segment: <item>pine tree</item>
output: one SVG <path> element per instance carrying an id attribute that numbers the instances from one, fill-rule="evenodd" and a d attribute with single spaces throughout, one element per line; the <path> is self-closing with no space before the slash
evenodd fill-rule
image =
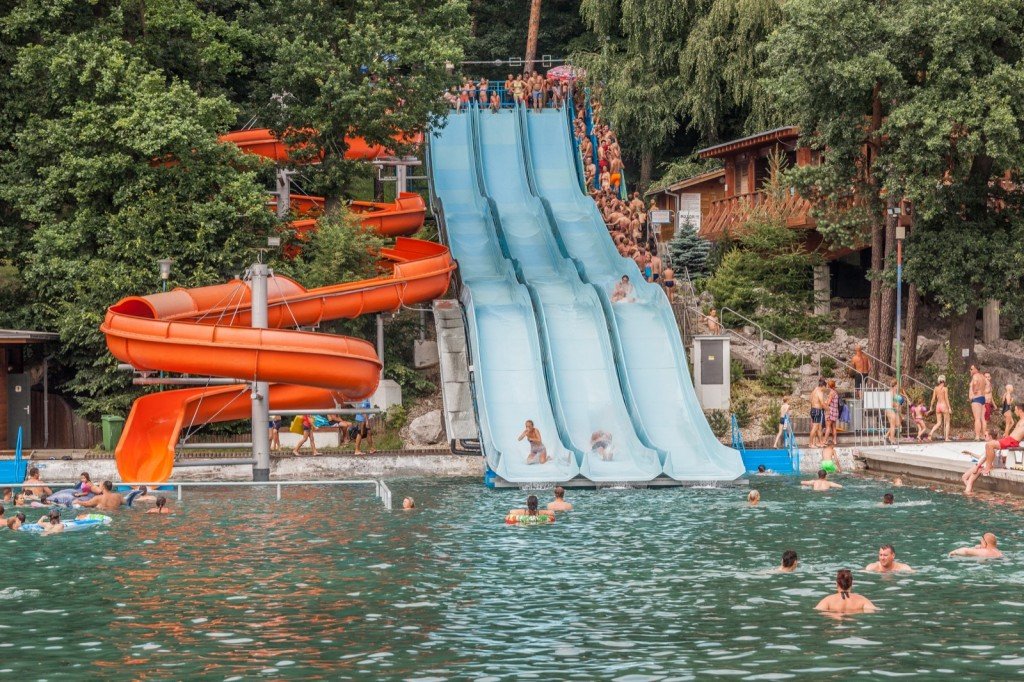
<path id="1" fill-rule="evenodd" d="M 697 231 L 688 218 L 668 244 L 669 260 L 672 268 L 678 273 L 688 271 L 691 277 L 703 276 L 707 274 L 708 259 L 711 247 L 710 242 L 698 236 Z"/>

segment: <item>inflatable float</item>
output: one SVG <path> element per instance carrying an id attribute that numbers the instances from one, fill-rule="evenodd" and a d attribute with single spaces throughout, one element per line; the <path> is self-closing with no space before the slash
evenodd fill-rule
<path id="1" fill-rule="evenodd" d="M 101 514 L 88 514 L 85 518 L 62 521 L 65 527 L 63 532 L 78 531 L 111 524 L 111 517 Z M 24 524 L 18 529 L 23 532 L 42 534 L 46 529 L 41 525 L 37 523 L 31 524 Z"/>

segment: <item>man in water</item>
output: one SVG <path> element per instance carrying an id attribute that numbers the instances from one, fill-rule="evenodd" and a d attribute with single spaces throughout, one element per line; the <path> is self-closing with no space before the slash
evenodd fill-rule
<path id="1" fill-rule="evenodd" d="M 754 489 L 749 491 L 747 499 L 749 506 L 756 506 L 760 503 L 761 496 L 758 490 Z"/>
<path id="2" fill-rule="evenodd" d="M 44 529 L 43 534 L 47 535 L 59 533 L 65 531 L 65 525 L 61 520 L 59 511 L 55 510 L 51 510 L 48 515 L 41 518 L 38 523 Z"/>
<path id="3" fill-rule="evenodd" d="M 87 501 L 74 503 L 78 506 L 83 507 L 94 507 L 103 511 L 116 511 L 123 505 L 124 501 L 123 497 L 118 493 L 113 492 L 113 485 L 111 481 L 107 480 L 102 484 L 101 493 L 97 496 Z"/>
<path id="4" fill-rule="evenodd" d="M 842 471 L 834 446 L 829 444 L 824 446 L 822 450 L 820 468 L 828 473 L 842 473 Z"/>
<path id="5" fill-rule="evenodd" d="M 403 500 L 403 510 L 410 510 L 415 508 L 415 500 L 411 497 L 405 497 Z"/>
<path id="6" fill-rule="evenodd" d="M 867 566 L 865 570 L 870 572 L 885 573 L 906 571 L 911 573 L 913 570 L 909 565 L 896 561 L 896 554 L 892 544 L 886 544 L 879 547 L 878 561 Z"/>
<path id="7" fill-rule="evenodd" d="M 971 378 L 969 386 L 970 407 L 972 412 L 974 427 L 974 435 L 976 440 L 986 440 L 984 417 L 985 405 L 985 389 L 986 383 L 984 375 L 980 372 L 977 366 L 972 364 L 970 367 Z"/>
<path id="8" fill-rule="evenodd" d="M 157 496 L 155 499 L 155 507 L 146 511 L 147 514 L 169 514 L 174 513 L 166 506 L 167 500 L 165 496 Z"/>
<path id="9" fill-rule="evenodd" d="M 820 492 L 832 489 L 843 489 L 842 485 L 832 482 L 827 480 L 827 473 L 824 469 L 817 471 L 817 479 L 801 482 L 801 486 L 810 486 L 812 490 Z"/>
<path id="10" fill-rule="evenodd" d="M 4 504 L 0 504 L 0 523 L 6 523 L 7 520 L 4 515 L 5 513 L 5 509 L 3 505 Z"/>
<path id="11" fill-rule="evenodd" d="M 984 533 L 978 545 L 973 547 L 962 547 L 954 550 L 949 553 L 949 557 L 960 557 L 958 556 L 992 559 L 1003 557 L 1003 553 L 997 549 L 997 539 L 995 535 L 991 533 Z"/>
<path id="12" fill-rule="evenodd" d="M 965 487 L 965 494 L 969 495 L 973 493 L 973 485 L 980 476 L 987 475 L 991 472 L 996 454 L 999 450 L 1020 447 L 1020 443 L 1024 436 L 1024 404 L 1019 403 L 1014 406 L 1014 411 L 1017 421 L 1010 435 L 998 440 L 991 440 L 985 443 L 985 458 L 979 461 L 977 465 L 966 472 L 962 477 Z M 966 450 L 965 454 L 973 454 Z"/>
<path id="13" fill-rule="evenodd" d="M 52 490 L 41 481 L 39 469 L 33 466 L 28 470 L 28 477 L 25 481 L 22 487 L 23 491 L 30 493 L 37 497 L 44 495 L 48 495 L 52 494 Z"/>
<path id="14" fill-rule="evenodd" d="M 891 493 L 885 493 L 883 496 L 882 505 L 892 505 L 894 502 L 894 495 Z"/>
<path id="15" fill-rule="evenodd" d="M 12 518 L 7 519 L 6 523 L 8 529 L 13 530 L 18 530 L 25 523 L 26 519 L 25 514 L 21 512 L 17 512 Z"/>
<path id="16" fill-rule="evenodd" d="M 811 406 L 810 411 L 811 427 L 808 443 L 809 447 L 815 448 L 823 446 L 823 430 L 825 423 L 825 415 L 826 381 L 823 379 L 819 379 L 817 387 L 810 393 L 810 400 Z"/>
<path id="17" fill-rule="evenodd" d="M 782 562 L 780 566 L 777 570 L 783 573 L 791 573 L 795 571 L 798 566 L 798 555 L 793 549 L 786 549 L 782 556 Z"/>
<path id="18" fill-rule="evenodd" d="M 551 502 L 548 503 L 547 508 L 550 511 L 569 511 L 573 509 L 573 505 L 565 500 L 565 489 L 561 486 L 556 486 L 554 490 L 555 499 Z"/>

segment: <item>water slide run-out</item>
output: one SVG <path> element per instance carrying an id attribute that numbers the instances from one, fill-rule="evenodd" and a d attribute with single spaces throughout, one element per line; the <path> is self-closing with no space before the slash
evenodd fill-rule
<path id="1" fill-rule="evenodd" d="M 381 364 L 372 345 L 362 340 L 288 329 L 388 310 L 437 298 L 447 290 L 454 265 L 446 246 L 398 236 L 393 247 L 381 251 L 381 277 L 309 290 L 287 277 L 271 276 L 268 281 L 268 329 L 251 329 L 251 305 L 249 283 L 238 279 L 218 285 L 123 299 L 109 309 L 101 327 L 112 355 L 140 370 L 176 372 L 239 379 L 240 384 L 164 391 L 136 399 L 115 452 L 120 477 L 126 481 L 161 481 L 169 479 L 180 434 L 203 424 L 251 418 L 250 381 L 270 382 L 270 410 L 327 409 L 372 395 L 379 383 Z M 363 226 L 389 236 L 415 233 L 422 225 L 426 208 L 418 195 L 400 196 L 394 204 L 361 203 L 353 209 L 364 214 Z M 289 149 L 265 130 L 249 130 L 222 136 L 222 141 L 238 143 L 244 151 L 287 162 Z M 384 151 L 350 139 L 349 158 L 376 158 Z M 295 197 L 299 212 L 322 210 L 323 200 L 318 197 Z"/>
<path id="2" fill-rule="evenodd" d="M 694 394 L 684 350 L 668 302 L 659 287 L 644 282 L 634 262 L 618 256 L 594 203 L 581 190 L 581 179 L 567 118 L 561 111 L 528 112 L 518 109 L 485 114 L 474 110 L 449 116 L 447 126 L 433 135 L 430 147 L 430 171 L 451 250 L 459 263 L 475 374 L 475 391 L 485 454 L 492 469 L 508 482 L 568 481 L 568 467 L 554 476 L 526 463 L 526 447 L 515 440 L 524 418 L 535 419 L 550 450 L 571 454 L 582 476 L 593 481 L 650 481 L 664 475 L 682 481 L 725 481 L 737 479 L 744 471 L 739 453 L 720 444 L 711 432 Z M 612 304 L 609 292 L 624 273 L 636 284 L 633 301 Z"/>

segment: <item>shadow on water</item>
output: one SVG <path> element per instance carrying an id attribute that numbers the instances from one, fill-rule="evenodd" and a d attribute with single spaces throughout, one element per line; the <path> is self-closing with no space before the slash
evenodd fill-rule
<path id="1" fill-rule="evenodd" d="M 367 489 L 288 488 L 281 503 L 270 492 L 222 489 L 188 493 L 170 517 L 122 511 L 107 529 L 44 538 L 0 530 L 0 557 L 5 568 L 0 597 L 0 671 L 57 679 L 100 674 L 117 679 L 247 678 L 290 679 L 421 679 L 504 678 L 661 680 L 699 676 L 840 679 L 855 674 L 997 678 L 1024 673 L 1024 604 L 1019 503 L 962 497 L 914 488 L 896 488 L 896 505 L 880 506 L 884 483 L 845 478 L 846 489 L 820 495 L 801 489 L 796 478 L 753 478 L 764 500 L 757 508 L 745 505 L 745 490 L 710 489 L 570 491 L 577 509 L 548 528 L 505 527 L 504 512 L 523 503 L 522 491 L 485 490 L 477 481 L 393 481 L 394 496 L 414 495 L 419 509 L 386 511 Z M 829 620 L 812 609 L 832 588 L 836 569 L 854 568 L 856 588 L 884 610 L 875 615 Z M 1008 559 L 996 562 L 948 559 L 950 548 L 975 541 L 982 529 L 997 533 Z M 879 576 L 862 572 L 883 542 L 895 544 L 899 558 L 918 569 L 912 576 Z M 787 547 L 800 554 L 800 571 L 784 576 L 772 572 Z"/>

